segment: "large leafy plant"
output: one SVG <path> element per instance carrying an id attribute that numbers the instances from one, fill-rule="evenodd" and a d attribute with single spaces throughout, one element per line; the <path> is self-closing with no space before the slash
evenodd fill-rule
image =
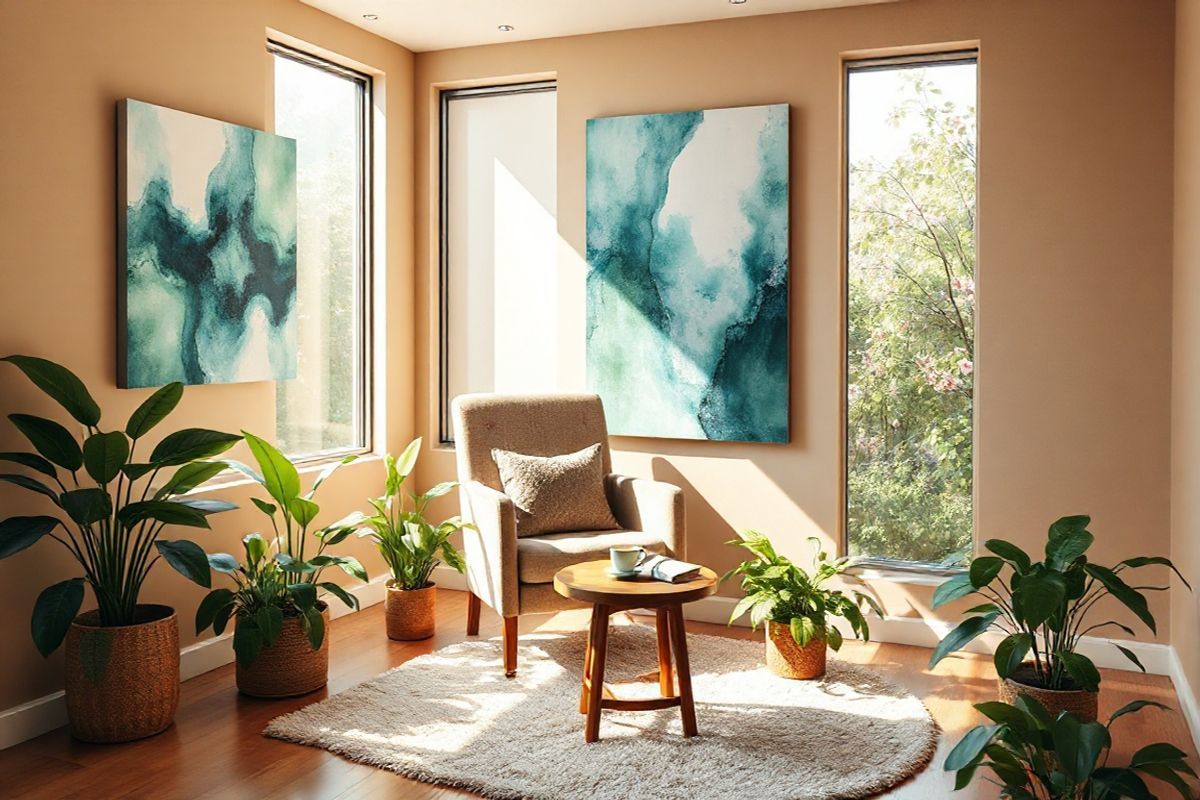
<path id="1" fill-rule="evenodd" d="M 935 648 L 929 667 L 992 628 L 1006 634 L 995 651 L 995 667 L 1002 678 L 1011 676 L 1029 659 L 1032 680 L 1042 688 L 1098 690 L 1101 676 L 1091 660 L 1076 651 L 1081 638 L 1093 630 L 1115 626 L 1133 637 L 1134 631 L 1126 625 L 1111 620 L 1088 625 L 1089 612 L 1100 600 L 1111 595 L 1153 631 L 1157 629 L 1144 592 L 1166 590 L 1167 586 L 1129 585 L 1122 576 L 1126 571 L 1152 565 L 1168 566 L 1188 585 L 1169 559 L 1162 557 L 1136 557 L 1123 560 L 1111 568 L 1089 562 L 1086 553 L 1095 539 L 1088 529 L 1090 516 L 1064 516 L 1050 526 L 1044 561 L 1034 562 L 1020 547 L 996 538 L 983 543 L 992 554 L 974 558 L 968 571 L 952 577 L 934 592 L 933 608 L 970 595 L 979 595 L 985 602 L 970 609 L 965 618 Z M 1135 666 L 1145 671 L 1137 656 L 1126 647 L 1115 645 Z"/>
<path id="2" fill-rule="evenodd" d="M 814 548 L 811 571 L 806 570 L 776 552 L 766 535 L 751 530 L 740 533 L 740 538 L 726 543 L 746 548 L 755 557 L 743 562 L 722 577 L 722 581 L 736 574 L 742 576 L 741 586 L 744 596 L 735 607 L 730 618 L 730 623 L 749 612 L 752 629 L 768 620 L 788 627 L 794 641 L 802 647 L 816 639 L 824 639 L 833 650 L 838 651 L 842 643 L 841 631 L 827 622 L 830 616 L 846 619 L 855 635 L 869 641 L 869 626 L 860 608 L 865 604 L 882 618 L 883 612 L 874 599 L 858 591 L 852 591 L 850 595 L 826 585 L 828 581 L 844 572 L 850 564 L 847 558 L 830 559 L 817 538 L 808 537 Z"/>
<path id="3" fill-rule="evenodd" d="M 367 573 L 357 558 L 327 554 L 326 549 L 343 541 L 355 531 L 363 516 L 357 513 L 335 523 L 309 531 L 321 508 L 313 499 L 319 487 L 340 467 L 356 459 L 353 455 L 332 464 L 318 475 L 308 493 L 301 494 L 300 476 L 294 464 L 269 443 L 253 434 L 242 432 L 260 470 L 232 460 L 226 462 L 262 486 L 274 502 L 252 497 L 257 508 L 270 519 L 274 535 L 270 542 L 255 532 L 243 538 L 244 560 L 240 562 L 232 554 L 218 553 L 206 557 L 213 570 L 230 576 L 236 588 L 215 588 L 202 600 L 196 615 L 197 635 L 211 626 L 219 636 L 232 616 L 239 618 L 232 641 L 238 661 L 244 666 L 251 664 L 264 647 L 273 645 L 282 631 L 285 616 L 299 617 L 313 649 L 319 648 L 324 638 L 323 602 L 318 599 L 318 588 L 327 591 L 352 608 L 358 609 L 358 600 L 335 582 L 322 580 L 324 569 L 337 567 L 359 580 L 367 581 Z"/>
<path id="4" fill-rule="evenodd" d="M 0 480 L 43 496 L 53 508 L 52 515 L 12 516 L 0 522 L 0 558 L 10 557 L 47 536 L 69 550 L 85 574 L 50 586 L 39 595 L 32 614 L 32 637 L 43 656 L 57 649 L 83 602 L 85 584 L 90 586 L 97 601 L 101 626 L 132 625 L 145 577 L 160 558 L 200 585 L 211 585 L 210 568 L 202 549 L 192 541 L 159 539 L 167 525 L 208 529 L 207 515 L 234 507 L 226 502 L 183 497 L 190 491 L 226 468 L 223 462 L 203 460 L 222 454 L 242 437 L 200 428 L 183 429 L 163 437 L 145 457 L 137 453 L 140 441 L 172 412 L 182 397 L 183 385 L 174 382 L 157 390 L 134 411 L 122 430 L 102 430 L 101 410 L 81 380 L 71 371 L 49 360 L 16 354 L 0 360 L 13 364 L 83 427 L 79 438 L 55 420 L 27 414 L 13 413 L 8 417 L 36 452 L 0 452 L 0 461 L 26 470 L 0 474 Z M 161 485 L 156 482 L 165 469 L 174 471 Z"/>
<path id="5" fill-rule="evenodd" d="M 1135 753 L 1126 767 L 1109 766 L 1112 724 L 1121 717 L 1149 706 L 1166 709 L 1161 703 L 1138 699 L 1117 710 L 1106 724 L 1084 721 L 1065 711 L 1055 718 L 1035 699 L 1019 695 L 1015 706 L 993 701 L 974 706 L 995 724 L 979 726 L 968 732 L 945 759 L 944 770 L 957 772 L 955 789 L 967 787 L 980 769 L 989 770 L 996 778 L 983 778 L 1001 787 L 1000 797 L 1016 800 L 1155 800 L 1142 776 L 1150 776 L 1170 784 L 1185 799 L 1193 796 L 1184 776 L 1196 776 L 1185 760 L 1186 754 L 1172 744 L 1160 742 L 1144 746 Z"/>
<path id="6" fill-rule="evenodd" d="M 445 495 L 458 485 L 454 482 L 441 483 L 422 494 L 403 492 L 403 485 L 416 464 L 422 442 L 420 437 L 409 444 L 397 460 L 389 454 L 385 459 L 387 473 L 384 496 L 369 500 L 376 513 L 366 519 L 359 535 L 373 540 L 389 567 L 395 586 L 404 590 L 415 590 L 429 586 L 431 573 L 443 560 L 461 574 L 466 569 L 463 560 L 448 538 L 463 527 L 474 527 L 455 516 L 435 525 L 426 520 L 425 515 L 428 505 L 433 499 Z"/>

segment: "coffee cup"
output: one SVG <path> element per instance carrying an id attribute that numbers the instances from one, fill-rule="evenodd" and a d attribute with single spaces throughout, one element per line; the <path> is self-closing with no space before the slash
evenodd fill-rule
<path id="1" fill-rule="evenodd" d="M 645 557 L 646 551 L 644 547 L 633 545 L 620 545 L 610 547 L 610 559 L 613 572 L 621 573 L 630 573 L 638 566 Z"/>

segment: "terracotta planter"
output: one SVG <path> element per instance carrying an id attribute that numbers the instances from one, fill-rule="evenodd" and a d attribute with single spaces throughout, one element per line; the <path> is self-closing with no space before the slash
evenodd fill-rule
<path id="1" fill-rule="evenodd" d="M 766 641 L 766 662 L 769 669 L 777 675 L 785 678 L 806 680 L 820 678 L 825 674 L 827 644 L 825 638 L 814 639 L 802 648 L 792 637 L 788 626 L 768 621 Z"/>
<path id="2" fill-rule="evenodd" d="M 135 623 L 127 626 L 105 627 L 99 625 L 99 611 L 84 612 L 72 622 L 65 639 L 65 692 L 71 735 L 86 742 L 107 743 L 131 741 L 158 734 L 171 725 L 179 703 L 180 683 L 179 669 L 180 655 L 177 619 L 173 608 L 159 605 L 138 605 L 135 610 Z"/>
<path id="3" fill-rule="evenodd" d="M 433 636 L 435 631 L 435 620 L 434 616 L 436 593 L 435 584 L 431 583 L 421 589 L 405 590 L 396 587 L 393 581 L 388 581 L 385 608 L 387 634 L 389 639 L 404 641 L 409 641 L 425 639 Z"/>
<path id="4" fill-rule="evenodd" d="M 1011 706 L 1019 695 L 1025 695 L 1037 700 L 1047 709 L 1052 717 L 1057 717 L 1060 712 L 1067 711 L 1087 722 L 1096 721 L 1098 716 L 1098 693 L 1084 690 L 1052 690 L 1030 685 L 1034 670 L 1030 663 L 1022 664 L 1008 679 L 998 679 L 999 700 Z"/>
<path id="5" fill-rule="evenodd" d="M 236 665 L 236 680 L 239 691 L 249 696 L 263 698 L 279 698 L 303 695 L 320 689 L 326 685 L 328 679 L 330 620 L 328 608 L 322 602 L 320 606 L 325 624 L 325 635 L 318 650 L 312 648 L 299 616 L 286 616 L 279 636 L 274 645 L 263 648 L 250 666 Z"/>

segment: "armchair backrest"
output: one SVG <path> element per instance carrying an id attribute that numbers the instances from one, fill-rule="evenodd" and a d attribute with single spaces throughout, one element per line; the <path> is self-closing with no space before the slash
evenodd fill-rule
<path id="1" fill-rule="evenodd" d="M 612 471 L 605 417 L 599 396 L 592 394 L 533 394 L 529 395 L 467 394 L 455 398 L 452 403 L 458 478 L 460 482 L 477 481 L 503 492 L 497 467 L 491 455 L 493 447 L 529 455 L 550 456 L 574 452 L 600 442 L 605 474 Z"/>

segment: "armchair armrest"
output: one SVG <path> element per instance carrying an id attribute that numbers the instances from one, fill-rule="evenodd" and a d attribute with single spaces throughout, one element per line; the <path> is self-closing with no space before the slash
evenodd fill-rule
<path id="1" fill-rule="evenodd" d="M 682 559 L 686 557 L 684 502 L 682 489 L 674 485 L 649 479 L 629 477 L 615 474 L 608 474 L 605 483 L 609 501 L 615 516 L 622 526 L 632 530 L 639 530 L 661 536 L 673 556 Z"/>
<path id="2" fill-rule="evenodd" d="M 508 496 L 477 481 L 470 481 L 460 484 L 460 499 L 463 519 L 476 525 L 477 530 L 463 529 L 464 554 L 467 566 L 467 579 L 470 590 L 503 617 L 517 616 L 519 603 L 517 568 L 517 540 L 515 507 Z"/>

